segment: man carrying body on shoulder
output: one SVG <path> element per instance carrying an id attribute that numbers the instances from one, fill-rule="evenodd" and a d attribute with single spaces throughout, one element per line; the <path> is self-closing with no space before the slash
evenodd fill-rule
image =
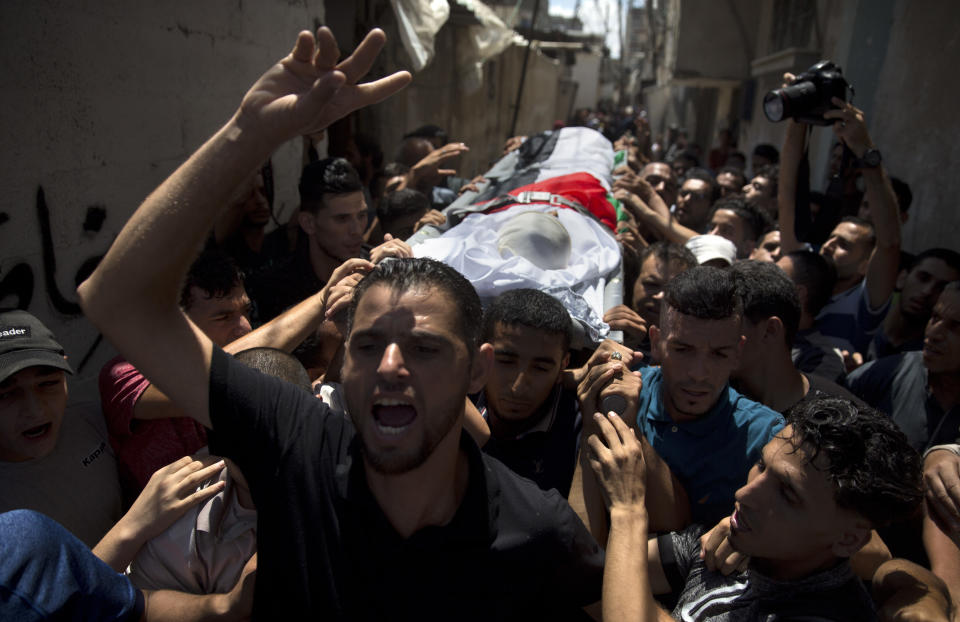
<path id="1" fill-rule="evenodd" d="M 483 446 L 483 451 L 501 461 L 518 474 L 534 481 L 544 490 L 556 489 L 564 498 L 568 495 L 577 459 L 582 422 L 575 388 L 565 389 L 561 381 L 569 360 L 571 329 L 569 314 L 561 303 L 546 293 L 530 289 L 518 289 L 506 292 L 496 297 L 484 313 L 482 341 L 493 346 L 493 362 L 484 388 L 476 400 L 476 405 L 490 429 L 490 438 Z"/>
<path id="2" fill-rule="evenodd" d="M 334 414 L 312 395 L 239 364 L 217 348 L 171 303 L 196 243 L 186 231 L 203 236 L 229 188 L 286 140 L 314 132 L 358 108 L 383 99 L 406 85 L 411 77 L 404 71 L 361 86 L 355 83 L 371 67 L 385 40 L 382 31 L 373 30 L 350 57 L 340 62 L 332 32 L 322 27 L 316 37 L 302 31 L 291 54 L 267 71 L 246 95 L 236 115 L 146 200 L 120 234 L 98 269 L 78 290 L 87 315 L 190 416 L 211 429 L 211 451 L 236 461 L 248 481 L 258 512 L 258 573 L 254 603 L 254 617 L 293 615 L 337 619 L 427 618 L 432 619 L 522 619 L 574 612 L 598 599 L 602 552 L 559 494 L 545 492 L 482 454 L 462 431 L 466 395 L 483 387 L 492 354 L 490 345 L 479 345 L 480 301 L 469 282 L 447 266 L 424 258 L 383 262 L 355 288 L 349 314 L 342 384 L 350 420 Z M 135 291 L 119 292 L 118 283 L 135 283 Z M 137 233 L 144 226 L 154 233 L 146 240 Z"/>
<path id="3" fill-rule="evenodd" d="M 931 248 L 918 254 L 910 267 L 901 270 L 897 280 L 898 297 L 888 313 L 881 328 L 877 331 L 866 357 L 870 360 L 923 348 L 923 332 L 932 312 L 933 307 L 947 283 L 960 279 L 960 253 L 942 248 Z"/>
<path id="4" fill-rule="evenodd" d="M 344 158 L 327 158 L 308 164 L 303 170 L 299 185 L 301 206 L 298 215 L 300 227 L 306 238 L 292 256 L 265 269 L 250 280 L 249 287 L 254 303 L 257 323 L 269 321 L 293 305 L 317 292 L 328 282 L 333 271 L 349 258 L 364 258 L 376 263 L 385 257 L 411 257 L 412 253 L 404 241 L 387 238 L 381 245 L 371 249 L 364 244 L 368 212 L 361 181 L 355 169 Z"/>
<path id="5" fill-rule="evenodd" d="M 0 311 L 0 512 L 21 509 L 35 510 L 55 519 L 89 546 L 94 546 L 121 516 L 121 496 L 116 460 L 108 444 L 106 427 L 98 403 L 68 405 L 67 374 L 73 373 L 61 346 L 47 327 L 34 316 L 24 311 Z"/>
<path id="6" fill-rule="evenodd" d="M 869 362 L 848 375 L 847 384 L 851 391 L 868 403 L 889 415 L 904 432 L 914 448 L 923 451 L 933 446 L 954 441 L 960 426 L 960 282 L 954 281 L 946 286 L 940 296 L 926 325 L 923 350 L 904 353 Z"/>
<path id="7" fill-rule="evenodd" d="M 676 275 L 666 286 L 658 325 L 650 328 L 651 346 L 660 366 L 644 368 L 636 422 L 637 428 L 677 476 L 689 495 L 694 521 L 712 524 L 727 514 L 733 506 L 733 493 L 745 480 L 750 467 L 756 460 L 761 449 L 783 425 L 782 416 L 763 405 L 748 399 L 729 386 L 730 373 L 738 366 L 744 340 L 741 328 L 742 308 L 731 276 L 722 269 L 699 266 Z"/>
<path id="8" fill-rule="evenodd" d="M 681 532 L 651 538 L 647 529 L 642 451 L 632 431 L 618 417 L 595 414 L 601 433 L 588 439 L 591 465 L 606 493 L 610 507 L 611 523 L 604 580 L 603 613 L 606 620 L 672 620 L 653 600 L 653 595 L 671 592 L 680 598 L 672 614 L 678 619 L 717 620 L 779 620 L 784 619 L 873 620 L 877 618 L 870 595 L 850 567 L 849 558 L 870 540 L 872 529 L 915 513 L 923 497 L 919 457 L 893 423 L 876 411 L 835 397 L 806 401 L 791 413 L 787 426 L 766 444 L 745 485 L 736 492 L 736 509 L 729 521 L 729 543 L 750 558 L 748 569 L 728 576 L 708 569 L 700 551 L 703 527 L 695 525 Z"/>

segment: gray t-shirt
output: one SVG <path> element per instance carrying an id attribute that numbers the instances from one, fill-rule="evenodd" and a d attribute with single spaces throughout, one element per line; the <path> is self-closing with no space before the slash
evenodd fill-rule
<path id="1" fill-rule="evenodd" d="M 960 406 L 955 406 L 945 413 L 937 400 L 928 390 L 928 374 L 923 362 L 921 351 L 912 351 L 866 363 L 850 374 L 847 379 L 847 384 L 851 391 L 879 410 L 887 413 L 903 432 L 913 448 L 921 452 L 934 445 L 953 442 L 957 438 L 960 427 Z"/>
<path id="2" fill-rule="evenodd" d="M 0 512 L 18 509 L 31 509 L 42 513 L 56 520 L 86 544 L 92 548 L 122 515 L 120 487 L 115 457 L 109 445 L 102 413 L 98 402 L 67 405 L 56 447 L 50 454 L 42 458 L 23 462 L 0 462 Z"/>
<path id="3" fill-rule="evenodd" d="M 747 621 L 773 622 L 782 620 L 801 621 L 869 621 L 877 619 L 870 596 L 847 562 L 797 581 L 776 581 L 751 568 L 744 572 L 725 576 L 708 570 L 700 558 L 700 536 L 706 531 L 701 525 L 693 525 L 685 530 L 659 536 L 658 541 L 661 561 L 673 593 L 680 596 L 671 616 L 682 621 L 742 622 Z"/>

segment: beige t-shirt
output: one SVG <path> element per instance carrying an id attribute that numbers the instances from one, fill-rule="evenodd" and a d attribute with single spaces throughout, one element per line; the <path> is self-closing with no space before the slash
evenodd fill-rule
<path id="1" fill-rule="evenodd" d="M 43 458 L 22 462 L 0 462 L 0 513 L 16 509 L 31 509 L 42 513 L 56 520 L 92 548 L 122 515 L 121 494 L 115 457 L 109 445 L 102 413 L 98 402 L 67 405 L 57 445 L 51 454 Z"/>

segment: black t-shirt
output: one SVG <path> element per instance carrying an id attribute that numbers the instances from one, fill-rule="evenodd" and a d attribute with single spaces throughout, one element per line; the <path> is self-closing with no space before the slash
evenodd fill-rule
<path id="1" fill-rule="evenodd" d="M 499 439 L 492 435 L 483 448 L 483 452 L 501 461 L 516 473 L 533 481 L 543 490 L 555 489 L 564 497 L 568 497 L 577 460 L 582 422 L 575 390 L 562 388 L 558 385 L 547 399 L 543 420 L 534 429 L 515 438 Z M 481 392 L 474 401 L 486 419 L 487 415 L 484 396 Z"/>
<path id="2" fill-rule="evenodd" d="M 307 240 L 301 240 L 293 254 L 278 259 L 268 264 L 247 278 L 245 285 L 248 293 L 254 303 L 254 323 L 259 325 L 268 322 L 286 310 L 319 291 L 326 283 L 317 277 L 310 261 L 308 244 Z"/>
<path id="3" fill-rule="evenodd" d="M 460 441 L 469 458 L 470 472 L 466 495 L 453 519 L 446 526 L 426 527 L 405 540 L 394 531 L 367 487 L 359 446 L 352 425 L 307 392 L 238 364 L 219 349 L 214 350 L 210 375 L 211 451 L 235 460 L 247 478 L 258 513 L 258 567 L 253 617 L 272 620 L 291 616 L 326 619 L 402 619 L 489 620 L 538 618 L 548 615 L 562 619 L 580 617 L 579 607 L 600 599 L 603 553 L 565 501 L 556 492 L 546 493 L 512 473 L 498 461 L 482 455 L 466 434 Z"/>

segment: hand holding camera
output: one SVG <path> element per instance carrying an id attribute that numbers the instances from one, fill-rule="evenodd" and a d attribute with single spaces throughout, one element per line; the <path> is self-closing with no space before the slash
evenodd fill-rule
<path id="1" fill-rule="evenodd" d="M 838 108 L 826 111 L 823 115 L 824 119 L 834 122 L 833 128 L 834 132 L 854 154 L 858 158 L 862 158 L 867 150 L 874 147 L 867 130 L 863 112 L 849 103 L 837 98 L 833 98 L 832 103 Z"/>
<path id="2" fill-rule="evenodd" d="M 846 100 L 847 89 L 853 92 L 852 86 L 844 79 L 841 69 L 830 61 L 821 61 L 799 75 L 784 74 L 785 84 L 781 88 L 770 91 L 764 97 L 763 105 L 765 114 L 769 120 L 776 122 L 791 118 L 799 123 L 824 126 L 832 124 L 834 132 L 857 159 L 857 165 L 871 168 L 879 166 L 881 160 L 879 152 L 875 149 L 866 127 L 863 113 Z"/>

